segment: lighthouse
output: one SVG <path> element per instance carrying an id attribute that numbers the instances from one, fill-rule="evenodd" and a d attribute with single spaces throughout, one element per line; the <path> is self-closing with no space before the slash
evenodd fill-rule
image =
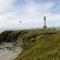
<path id="1" fill-rule="evenodd" d="M 46 21 L 46 16 L 44 16 L 44 24 L 43 28 L 47 28 Z"/>

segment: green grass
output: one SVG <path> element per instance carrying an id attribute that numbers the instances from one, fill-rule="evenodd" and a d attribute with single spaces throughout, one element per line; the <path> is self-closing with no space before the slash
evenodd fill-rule
<path id="1" fill-rule="evenodd" d="M 21 55 L 16 58 L 18 60 L 39 60 L 37 59 L 41 60 L 39 59 L 43 60 L 41 59 L 45 60 L 49 60 L 47 59 L 53 60 L 54 57 L 55 60 L 55 57 L 58 57 L 58 59 L 60 55 L 59 51 L 60 53 L 60 46 L 57 46 L 59 45 L 55 42 L 49 41 L 51 42 L 41 41 L 40 43 L 34 46 L 30 49 Z M 50 58 L 51 56 L 52 58 Z M 60 45 L 60 42 L 59 43 Z M 55 56 L 55 55 L 56 55 L 57 56 Z"/>
<path id="2" fill-rule="evenodd" d="M 22 53 L 18 55 L 18 58 L 17 56 L 15 60 L 60 60 L 60 31 L 52 30 L 46 30 L 42 29 L 44 30 L 33 30 L 29 32 L 26 32 L 28 33 L 24 35 L 26 39 L 26 35 L 28 39 L 29 38 L 33 38 L 37 41 L 35 41 L 30 43 L 29 45 L 25 46 L 24 45 L 24 49 Z M 36 37 L 34 37 L 34 36 L 35 36 Z"/>
<path id="3" fill-rule="evenodd" d="M 19 37 L 19 40 L 22 40 L 24 44 L 23 43 L 22 49 L 23 47 L 22 53 L 17 56 L 15 60 L 60 60 L 60 31 L 51 29 L 32 29 L 30 30 L 25 30 L 15 31 L 7 32 L 9 31 L 1 33 L 0 36 L 0 40 L 3 41 L 8 40 L 9 37 L 14 37 L 13 38 L 15 40 L 17 40 L 17 42 Z M 10 40 L 13 39 L 11 38 Z M 29 44 L 26 44 L 27 43 Z"/>

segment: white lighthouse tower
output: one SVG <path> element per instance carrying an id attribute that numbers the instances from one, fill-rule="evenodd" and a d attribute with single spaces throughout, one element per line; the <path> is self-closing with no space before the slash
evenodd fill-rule
<path id="1" fill-rule="evenodd" d="M 43 28 L 47 28 L 46 21 L 46 16 L 44 16 L 44 24 Z"/>

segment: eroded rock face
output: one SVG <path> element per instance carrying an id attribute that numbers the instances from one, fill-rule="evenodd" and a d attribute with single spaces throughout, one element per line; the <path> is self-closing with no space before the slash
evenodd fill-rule
<path id="1" fill-rule="evenodd" d="M 6 48 L 1 48 L 0 51 L 0 60 L 12 60 L 17 57 L 18 54 L 21 53 L 22 49 L 21 47 L 15 47 L 10 50 Z"/>

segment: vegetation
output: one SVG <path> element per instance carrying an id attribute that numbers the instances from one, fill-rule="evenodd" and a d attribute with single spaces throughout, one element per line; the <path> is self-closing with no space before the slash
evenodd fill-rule
<path id="1" fill-rule="evenodd" d="M 30 29 L 32 30 L 28 30 L 14 31 L 6 31 L 0 34 L 0 41 L 2 42 L 6 41 L 5 42 L 9 41 L 7 42 L 11 42 L 12 40 L 15 41 L 19 41 L 17 40 L 21 41 L 18 43 L 23 43 L 22 46 L 23 49 L 21 54 L 18 55 L 18 58 L 17 56 L 15 60 L 60 60 L 60 31 L 53 29 Z"/>
<path id="2" fill-rule="evenodd" d="M 14 60 L 60 60 L 60 31 L 54 30 L 48 30 L 50 29 L 44 30 L 45 29 L 41 30 L 36 30 L 30 31 L 30 35 L 29 32 L 25 35 L 23 36 L 26 36 L 30 38 L 29 40 L 32 42 L 28 44 L 30 45 L 26 45 L 25 44 L 24 49 L 21 54 L 19 54 L 17 58 Z M 33 40 L 35 41 L 31 41 L 31 39 Z"/>

